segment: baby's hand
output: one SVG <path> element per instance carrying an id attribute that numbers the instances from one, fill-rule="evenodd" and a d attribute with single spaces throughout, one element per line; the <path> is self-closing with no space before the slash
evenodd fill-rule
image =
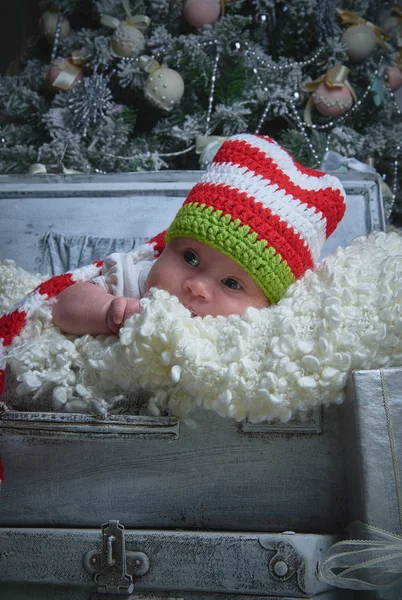
<path id="1" fill-rule="evenodd" d="M 140 301 L 134 298 L 120 297 L 116 297 L 111 302 L 107 310 L 106 317 L 107 326 L 113 333 L 117 333 L 126 319 L 132 315 L 140 312 Z"/>

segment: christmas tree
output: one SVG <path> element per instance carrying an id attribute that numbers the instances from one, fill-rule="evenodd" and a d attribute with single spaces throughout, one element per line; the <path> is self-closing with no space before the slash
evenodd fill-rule
<path id="1" fill-rule="evenodd" d="M 399 170 L 402 141 L 402 118 L 394 93 L 402 84 L 402 10 L 397 3 L 369 0 L 181 0 L 59 0 L 55 3 L 41 2 L 38 33 L 26 40 L 22 56 L 11 64 L 5 76 L 0 79 L 0 173 L 71 172 L 113 172 L 204 168 L 226 136 L 242 132 L 266 134 L 285 146 L 302 164 L 323 169 L 357 167 L 377 170 L 383 178 L 387 214 L 397 227 L 402 223 L 402 174 Z"/>

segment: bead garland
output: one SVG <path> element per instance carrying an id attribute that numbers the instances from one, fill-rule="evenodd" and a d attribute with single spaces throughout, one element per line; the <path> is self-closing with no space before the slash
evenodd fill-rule
<path id="1" fill-rule="evenodd" d="M 56 58 L 58 46 L 59 44 L 62 25 L 64 17 L 61 13 L 59 13 L 57 19 L 55 34 L 52 48 L 51 59 L 51 63 Z"/>
<path id="2" fill-rule="evenodd" d="M 387 73 L 385 73 L 384 76 L 385 83 L 385 87 L 390 97 L 398 116 L 402 116 L 402 112 L 396 100 L 394 92 L 391 89 L 389 83 L 389 78 Z"/>
<path id="3" fill-rule="evenodd" d="M 257 135 L 260 133 L 261 127 L 265 120 L 270 107 L 271 107 L 272 103 L 270 100 L 268 100 L 259 122 L 256 129 L 254 133 Z"/>
<path id="4" fill-rule="evenodd" d="M 307 142 L 309 148 L 315 160 L 315 166 L 317 167 L 320 162 L 318 155 L 314 147 L 311 142 L 307 132 L 305 128 L 305 122 L 302 120 L 292 99 L 289 99 L 288 103 L 290 107 L 295 119 L 296 119 L 296 123 L 300 131 L 305 138 Z M 298 92 L 295 92 L 295 97 L 298 98 L 299 96 Z"/>
<path id="5" fill-rule="evenodd" d="M 251 50 L 247 42 L 245 43 L 246 49 L 244 54 L 256 59 L 262 66 L 268 69 L 272 69 L 274 71 L 282 71 L 296 65 L 302 67 L 307 66 L 315 62 L 322 51 L 323 47 L 319 48 L 310 58 L 300 62 L 294 61 L 289 61 L 285 64 L 279 65 L 274 63 L 272 64 L 265 63 L 262 59 L 255 51 Z M 254 133 L 259 134 L 263 123 L 264 123 L 270 107 L 272 103 L 269 99 Z M 256 67 L 253 67 L 252 70 L 264 92 L 268 92 L 268 89 L 264 83 Z M 240 52 L 241 46 L 240 42 L 236 42 L 236 50 Z M 312 151 L 314 153 L 313 148 Z"/>
<path id="6" fill-rule="evenodd" d="M 219 62 L 220 58 L 220 53 L 218 48 L 217 48 L 214 65 L 211 78 L 211 84 L 208 102 L 208 109 L 206 123 L 206 128 L 205 135 L 208 135 L 210 132 L 210 121 L 212 112 L 213 100 L 215 90 L 216 80 L 216 75 Z"/>
<path id="7" fill-rule="evenodd" d="M 401 146 L 398 144 L 395 149 L 395 158 L 393 166 L 393 179 L 391 191 L 392 191 L 392 198 L 395 202 L 398 185 L 399 162 L 401 151 Z M 390 97 L 398 116 L 402 116 L 402 112 L 396 100 L 394 92 L 390 88 L 388 75 L 385 73 L 384 77 L 385 83 L 385 87 Z"/>
<path id="8" fill-rule="evenodd" d="M 266 116 L 271 105 L 272 104 L 270 100 L 268 100 L 262 115 L 256 129 L 255 130 L 254 134 L 259 134 L 262 125 L 265 120 Z M 252 69 L 260 85 L 264 91 L 264 92 L 268 92 L 268 89 L 262 80 L 261 76 L 260 76 L 256 67 Z"/>
<path id="9" fill-rule="evenodd" d="M 401 149 L 402 148 L 398 145 L 395 150 L 396 150 L 396 156 L 393 167 L 393 176 L 392 191 L 392 195 L 393 201 L 395 201 L 398 184 L 398 178 L 399 162 L 398 158 L 400 154 Z"/>
<path id="10" fill-rule="evenodd" d="M 320 47 L 312 56 L 304 61 L 289 61 L 285 64 L 275 64 L 277 63 L 269 64 L 264 62 L 262 58 L 253 50 L 251 50 L 249 45 L 246 41 L 244 44 L 246 48 L 245 55 L 250 55 L 258 61 L 265 67 L 274 70 L 282 71 L 290 68 L 294 66 L 303 67 L 309 66 L 315 62 L 320 54 L 324 49 L 324 47 Z M 238 50 L 242 49 L 241 48 L 241 44 Z"/>
<path id="11" fill-rule="evenodd" d="M 334 132 L 330 131 L 332 132 L 328 133 L 326 140 L 326 144 L 324 152 L 324 156 L 330 149 L 330 144 L 332 137 L 332 133 Z M 342 127 L 337 128 L 341 131 L 342 131 Z"/>

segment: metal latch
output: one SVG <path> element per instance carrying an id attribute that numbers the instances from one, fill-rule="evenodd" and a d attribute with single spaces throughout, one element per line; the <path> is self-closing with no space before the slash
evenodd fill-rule
<path id="1" fill-rule="evenodd" d="M 91 551 L 87 553 L 84 559 L 84 565 L 86 570 L 90 573 L 95 575 L 95 581 L 98 585 L 97 592 L 103 594 L 128 595 L 133 592 L 133 576 L 138 577 L 144 575 L 149 569 L 149 561 L 148 557 L 145 553 L 136 551 L 126 551 L 124 533 L 124 526 L 120 524 L 118 520 L 114 520 L 102 525 L 102 552 Z M 127 567 L 129 570 L 130 574 L 127 573 Z"/>

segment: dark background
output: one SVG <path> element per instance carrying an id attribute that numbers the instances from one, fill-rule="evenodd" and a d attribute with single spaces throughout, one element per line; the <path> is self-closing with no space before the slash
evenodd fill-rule
<path id="1" fill-rule="evenodd" d="M 19 57 L 26 37 L 34 34 L 38 32 L 39 28 L 38 24 L 40 13 L 38 6 L 40 0 L 0 0 L 1 9 L 0 14 L 0 73 L 4 75 L 10 63 Z"/>

